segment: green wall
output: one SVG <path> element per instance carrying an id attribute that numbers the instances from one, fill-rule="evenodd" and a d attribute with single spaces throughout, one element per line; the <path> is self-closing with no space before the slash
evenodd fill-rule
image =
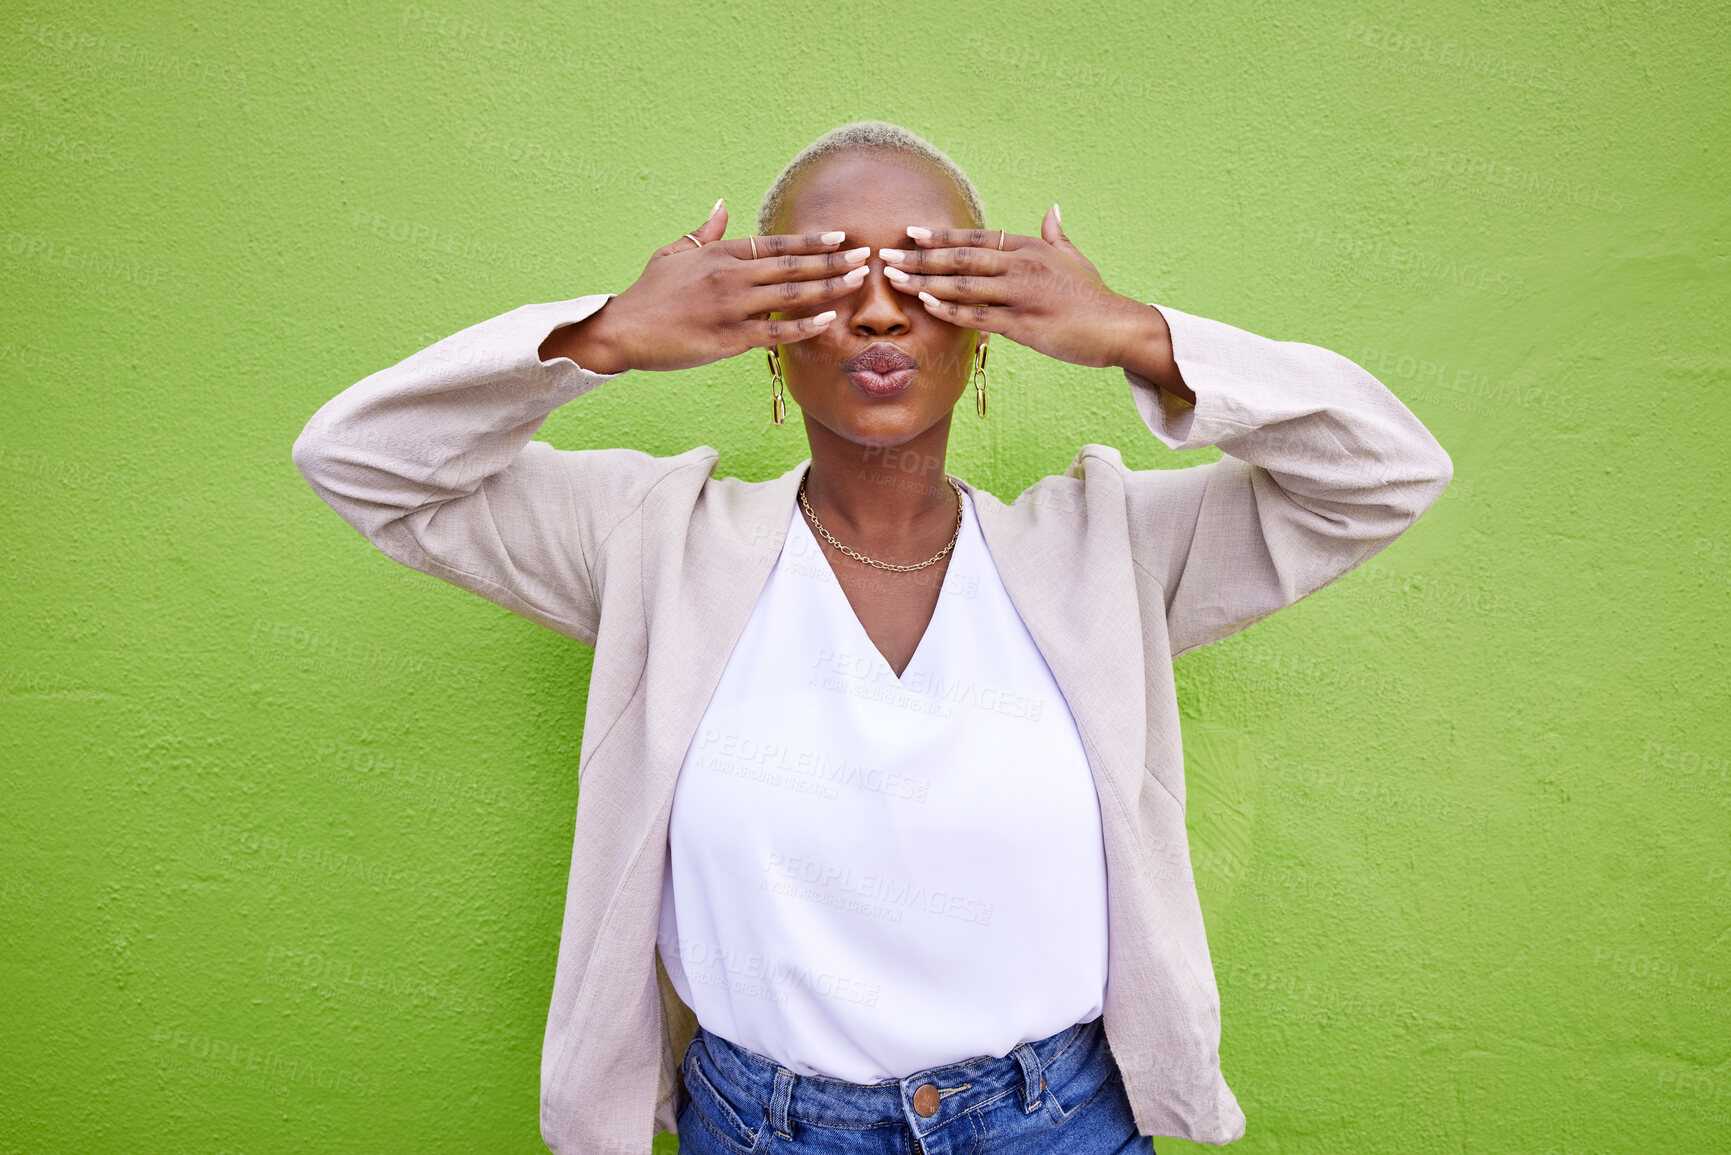
<path id="1" fill-rule="evenodd" d="M 1380 375 L 1451 452 L 1456 481 L 1409 535 L 1346 580 L 1177 666 L 1192 779 L 1193 852 L 1224 1001 L 1223 1066 L 1249 1117 L 1243 1152 L 1722 1152 L 1731 1147 L 1731 748 L 1725 691 L 1730 559 L 1726 18 L 1713 4 L 1292 4 L 928 7 L 490 4 L 129 6 L 24 2 L 0 17 L 0 783 L 0 1152 L 536 1152 L 538 1065 L 571 843 L 589 650 L 378 554 L 307 489 L 288 453 L 307 417 L 344 387 L 448 333 L 521 304 L 621 289 L 724 194 L 742 236 L 768 183 L 800 146 L 847 119 L 891 119 L 933 139 L 974 175 L 994 225 L 1032 234 L 1049 204 L 1117 291 L 1347 355 Z M 957 417 L 950 468 L 1005 499 L 1099 441 L 1139 468 L 1187 467 L 1218 454 L 1169 452 L 1140 426 L 1120 372 L 1071 367 L 1006 343 L 994 357 L 991 418 Z M 761 353 L 681 373 L 634 375 L 554 414 L 540 436 L 560 447 L 720 448 L 726 472 L 762 479 L 806 455 L 801 426 L 770 427 Z"/>

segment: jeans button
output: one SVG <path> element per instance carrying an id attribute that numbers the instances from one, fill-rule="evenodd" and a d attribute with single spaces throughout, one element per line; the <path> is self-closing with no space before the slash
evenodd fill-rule
<path id="1" fill-rule="evenodd" d="M 912 1098 L 914 1110 L 922 1117 L 929 1117 L 935 1114 L 938 1110 L 940 1098 L 938 1090 L 934 1084 L 926 1083 L 916 1089 Z"/>

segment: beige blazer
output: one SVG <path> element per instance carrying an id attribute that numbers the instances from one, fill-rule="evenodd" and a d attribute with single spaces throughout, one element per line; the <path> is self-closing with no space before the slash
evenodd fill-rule
<path id="1" fill-rule="evenodd" d="M 668 823 L 677 774 L 702 712 L 779 554 L 804 464 L 763 482 L 713 476 L 719 453 L 706 445 L 663 458 L 627 448 L 563 450 L 532 439 L 549 412 L 609 380 L 562 358 L 542 363 L 536 350 L 553 328 L 590 316 L 612 293 L 525 306 L 462 330 L 356 383 L 318 409 L 292 447 L 293 461 L 316 493 L 385 554 L 594 647 L 569 883 L 541 1066 L 541 1130 L 559 1155 L 643 1155 L 658 1131 L 673 1131 L 684 1092 L 678 1063 L 697 1024 L 669 982 L 655 946 Z M 1276 341 L 1160 304 L 1194 408 L 1169 399 L 1148 380 L 1125 370 L 1134 403 L 1152 433 L 1174 451 L 1216 445 L 1226 456 L 1182 469 L 1129 470 L 1111 446 L 1084 444 L 1064 474 L 1043 478 L 1008 504 L 970 485 L 981 530 L 1010 596 L 1050 667 L 1079 727 L 1099 796 L 1109 882 L 1109 969 L 1103 1021 L 1141 1133 L 1224 1145 L 1242 1136 L 1246 1120 L 1219 1067 L 1220 1002 L 1186 844 L 1184 763 L 1171 660 L 1231 634 L 1333 582 L 1389 545 L 1437 499 L 1452 477 L 1452 460 L 1416 417 L 1375 377 L 1341 355 L 1310 344 Z"/>

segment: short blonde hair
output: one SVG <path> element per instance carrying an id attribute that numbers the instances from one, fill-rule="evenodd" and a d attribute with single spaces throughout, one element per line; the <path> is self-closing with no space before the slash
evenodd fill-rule
<path id="1" fill-rule="evenodd" d="M 848 123 L 830 130 L 808 145 L 786 165 L 765 193 L 757 214 L 756 228 L 758 235 L 767 235 L 792 181 L 801 173 L 822 159 L 849 151 L 879 149 L 899 152 L 930 162 L 952 181 L 961 193 L 971 219 L 968 223 L 974 228 L 984 227 L 985 217 L 978 192 L 970 179 L 949 156 L 922 137 L 900 126 L 879 120 L 863 120 Z"/>

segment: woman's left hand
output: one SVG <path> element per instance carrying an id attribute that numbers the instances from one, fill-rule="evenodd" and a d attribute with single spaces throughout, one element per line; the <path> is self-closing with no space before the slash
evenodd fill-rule
<path id="1" fill-rule="evenodd" d="M 995 333 L 1059 360 L 1090 367 L 1122 365 L 1127 351 L 1160 324 L 1154 309 L 1108 288 L 1094 265 L 1063 234 L 1055 206 L 1043 218 L 1040 238 L 1006 233 L 1000 252 L 998 229 L 931 229 L 926 237 L 910 236 L 907 246 L 883 258 L 890 283 L 903 292 L 917 295 L 932 316 L 958 326 Z M 889 274 L 893 268 L 909 275 L 903 280 Z"/>

